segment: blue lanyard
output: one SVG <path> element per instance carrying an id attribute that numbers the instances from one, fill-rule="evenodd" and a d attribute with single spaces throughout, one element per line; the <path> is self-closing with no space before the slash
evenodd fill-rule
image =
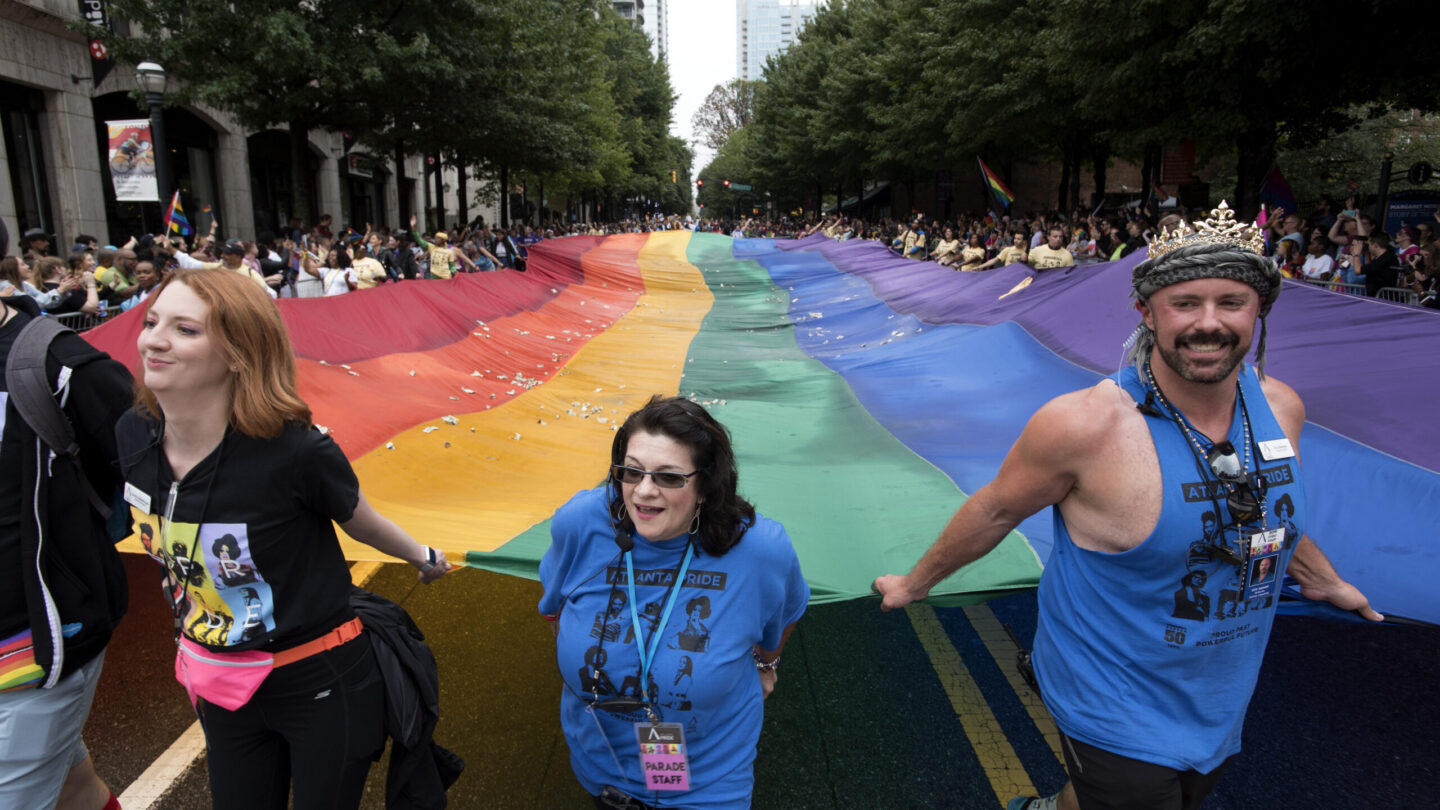
<path id="1" fill-rule="evenodd" d="M 648 698 L 649 671 L 660 641 L 692 559 L 694 547 L 693 543 L 687 543 L 686 552 L 672 584 L 668 598 L 648 643 L 645 642 L 638 611 L 634 583 L 633 557 L 631 551 L 626 551 L 624 556 L 627 573 L 627 591 L 633 628 L 641 664 L 641 676 L 640 691 L 642 695 Z"/>

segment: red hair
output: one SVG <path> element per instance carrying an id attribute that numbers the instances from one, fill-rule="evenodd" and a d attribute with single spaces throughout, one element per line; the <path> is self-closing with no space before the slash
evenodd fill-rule
<path id="1" fill-rule="evenodd" d="M 229 424 L 237 431 L 252 438 L 275 438 L 290 421 L 311 426 L 311 410 L 297 392 L 297 368 L 285 325 L 274 302 L 250 278 L 233 271 L 217 269 L 178 269 L 149 295 L 146 302 L 146 314 L 165 289 L 174 284 L 184 284 L 210 307 L 206 326 L 230 366 L 234 368 Z M 143 366 L 135 376 L 136 405 L 152 415 L 163 415 L 153 392 L 144 383 Z"/>

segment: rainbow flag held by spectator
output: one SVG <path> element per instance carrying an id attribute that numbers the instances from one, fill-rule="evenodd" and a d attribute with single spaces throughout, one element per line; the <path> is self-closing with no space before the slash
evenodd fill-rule
<path id="1" fill-rule="evenodd" d="M 178 189 L 174 194 L 170 205 L 165 216 L 166 224 L 166 232 L 182 235 L 190 234 L 193 230 L 189 221 L 185 215 L 182 206 Z"/>
<path id="2" fill-rule="evenodd" d="M 977 156 L 981 172 L 989 189 L 1001 206 L 1007 208 L 1013 203 L 1015 196 L 1012 190 Z"/>

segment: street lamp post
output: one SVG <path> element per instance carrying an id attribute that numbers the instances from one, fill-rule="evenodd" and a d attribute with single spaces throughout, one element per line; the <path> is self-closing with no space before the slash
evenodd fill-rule
<path id="1" fill-rule="evenodd" d="M 155 157 L 154 163 L 156 175 L 157 193 L 161 208 L 162 229 L 166 196 L 171 189 L 169 176 L 168 155 L 164 134 L 162 103 L 167 80 L 166 72 L 159 64 L 147 61 L 139 64 L 136 69 L 136 81 L 144 92 L 150 110 L 152 150 Z"/>

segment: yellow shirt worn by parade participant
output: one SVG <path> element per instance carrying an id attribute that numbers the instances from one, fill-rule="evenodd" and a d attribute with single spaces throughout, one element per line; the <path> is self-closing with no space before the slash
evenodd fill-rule
<path id="1" fill-rule="evenodd" d="M 924 234 L 909 229 L 906 233 L 903 246 L 905 258 L 918 260 L 925 258 L 925 247 L 926 243 Z"/>
<path id="2" fill-rule="evenodd" d="M 359 290 L 369 289 L 380 285 L 386 279 L 387 275 L 381 262 L 372 257 L 362 257 L 354 260 L 353 265 L 357 281 L 357 286 Z"/>
<path id="3" fill-rule="evenodd" d="M 1074 258 L 1067 249 L 1053 249 L 1046 245 L 1041 245 L 1030 250 L 1029 254 L 1030 264 L 1037 271 L 1074 265 Z"/>
<path id="4" fill-rule="evenodd" d="M 960 243 L 958 239 L 948 240 L 942 239 L 938 244 L 936 250 L 932 256 L 932 260 L 939 262 L 958 253 Z"/>
<path id="5" fill-rule="evenodd" d="M 1001 250 L 998 255 L 1000 262 L 1000 266 L 1004 266 L 1024 261 L 1026 254 L 1024 249 L 1011 245 Z"/>
<path id="6" fill-rule="evenodd" d="M 453 258 L 450 247 L 431 246 L 428 252 L 430 274 L 433 278 L 442 279 L 452 278 L 454 274 L 452 263 Z"/>
<path id="7" fill-rule="evenodd" d="M 438 279 L 448 279 L 454 276 L 452 248 L 448 245 L 437 245 L 426 241 L 418 232 L 412 230 L 412 234 L 417 244 L 426 251 L 429 264 L 429 271 L 430 277 Z"/>
<path id="8" fill-rule="evenodd" d="M 985 249 L 981 247 L 976 247 L 966 246 L 961 252 L 962 264 L 958 269 L 962 271 L 974 271 L 985 261 Z"/>

